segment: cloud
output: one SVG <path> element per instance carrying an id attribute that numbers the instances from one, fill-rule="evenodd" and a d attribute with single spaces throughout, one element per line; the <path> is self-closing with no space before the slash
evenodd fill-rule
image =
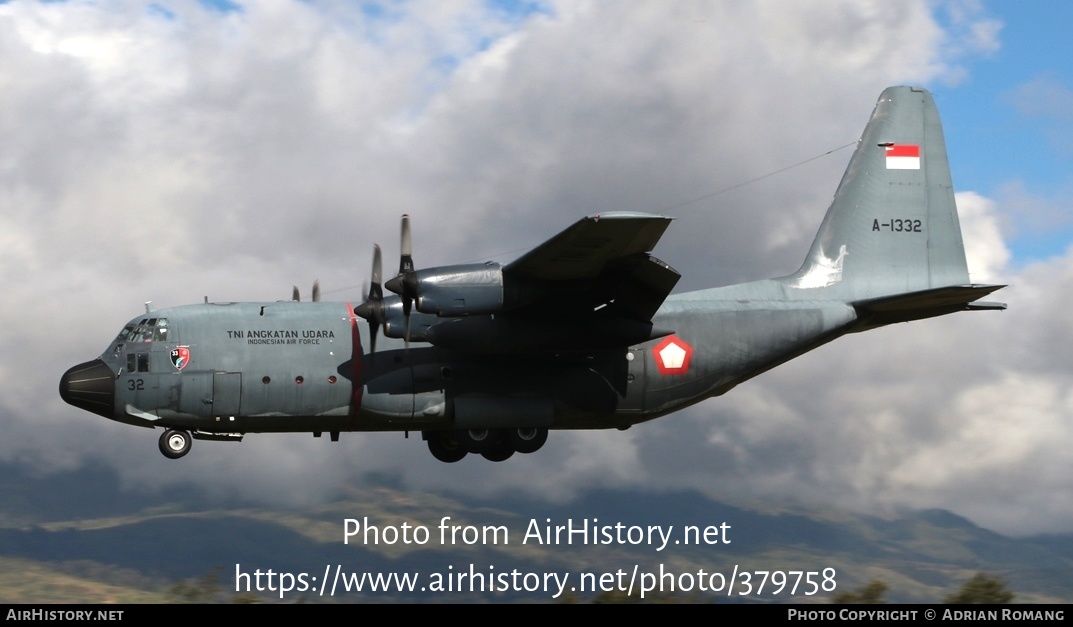
<path id="1" fill-rule="evenodd" d="M 1061 167 L 1069 161 L 1073 154 L 1073 90 L 1056 77 L 1046 73 L 1020 85 L 1005 97 L 1013 106 L 1023 119 L 1046 138 L 1055 154 L 1042 161 L 1040 167 Z"/>
<path id="2" fill-rule="evenodd" d="M 1025 116 L 1050 118 L 1064 122 L 1068 125 L 1073 119 L 1073 91 L 1052 76 L 1041 76 L 1021 85 L 1011 94 L 1010 99 L 1019 112 Z"/>
<path id="3" fill-rule="evenodd" d="M 941 13 L 949 19 L 950 31 L 947 35 L 954 49 L 965 53 L 992 54 L 1001 48 L 1000 34 L 1003 26 L 1002 21 L 988 16 L 980 0 L 949 0 L 941 5 Z"/>
<path id="4" fill-rule="evenodd" d="M 971 279 L 974 283 L 1001 282 L 1003 274 L 1007 273 L 1011 255 L 1004 242 L 1000 221 L 1000 216 L 995 202 L 975 192 L 962 192 L 955 195 L 965 248 L 966 259 Z"/>
<path id="5" fill-rule="evenodd" d="M 845 150 L 725 193 L 716 193 L 856 140 L 880 91 L 889 84 L 950 82 L 962 57 L 994 49 L 998 29 L 978 10 L 959 29 L 943 29 L 929 3 L 556 3 L 526 15 L 506 14 L 481 2 L 415 1 L 370 13 L 350 4 L 274 1 L 219 12 L 195 3 L 162 3 L 163 12 L 138 3 L 0 3 L 0 81 L 5 99 L 0 157 L 0 275 L 6 288 L 0 351 L 20 357 L 0 365 L 6 384 L 0 407 L 6 425 L 0 456 L 50 470 L 100 459 L 116 467 L 130 490 L 197 484 L 229 495 L 308 504 L 374 471 L 420 487 L 519 493 L 562 499 L 589 485 L 692 486 L 743 497 L 794 498 L 870 509 L 941 505 L 1005 531 L 1069 530 L 1073 513 L 1057 506 L 1033 510 L 1068 483 L 1057 443 L 1068 439 L 1068 360 L 1058 347 L 1071 330 L 1058 299 L 1073 285 L 1073 262 L 1067 255 L 1014 272 L 1002 239 L 1003 200 L 959 194 L 974 281 L 1010 281 L 1010 312 L 966 314 L 846 338 L 697 407 L 623 432 L 554 432 L 542 451 L 494 465 L 476 459 L 445 467 L 428 456 L 421 441 L 393 434 L 348 434 L 337 444 L 303 435 L 250 435 L 242 445 L 202 442 L 179 463 L 155 452 L 155 435 L 77 411 L 56 398 L 56 382 L 66 367 L 95 356 L 148 299 L 159 306 L 214 300 L 276 300 L 319 277 L 328 298 L 358 300 L 374 241 L 384 245 L 386 267 L 397 252 L 399 213 L 412 215 L 418 266 L 490 258 L 509 259 L 586 214 L 613 210 L 666 211 L 678 217 L 655 253 L 683 273 L 682 290 L 791 273 L 799 266 L 850 155 Z M 1001 489 L 985 489 L 998 471 L 1005 473 Z"/>

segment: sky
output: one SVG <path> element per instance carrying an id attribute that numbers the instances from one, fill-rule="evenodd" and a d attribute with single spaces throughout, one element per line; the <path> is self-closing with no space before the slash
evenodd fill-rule
<path id="1" fill-rule="evenodd" d="M 0 459 L 48 473 L 102 463 L 114 468 L 130 492 L 198 484 L 218 494 L 298 506 L 326 499 L 375 472 L 412 488 L 567 500 L 587 488 L 698 489 L 729 500 L 832 506 L 879 514 L 940 506 L 1002 533 L 1073 532 L 1073 356 L 1073 325 L 1063 296 L 1073 291 L 1073 44 L 1068 36 L 1073 7 L 1066 2 L 882 1 L 482 1 L 334 2 L 28 1 L 0 1 L 0 275 L 4 289 L 0 326 Z M 678 292 L 788 274 L 799 267 L 880 91 L 900 83 L 931 89 L 943 118 L 972 280 L 1010 285 L 990 298 L 1009 302 L 1009 311 L 966 313 L 846 337 L 688 410 L 621 432 L 554 432 L 541 452 L 494 465 L 477 458 L 446 466 L 432 459 L 420 439 L 393 434 L 345 434 L 337 444 L 303 435 L 251 435 L 240 445 L 200 442 L 178 463 L 158 454 L 155 433 L 111 422 L 62 403 L 55 390 L 64 369 L 97 356 L 148 300 L 157 308 L 211 300 L 277 300 L 319 278 L 326 299 L 359 301 L 375 241 L 396 256 L 400 214 L 412 215 L 417 267 L 491 259 L 505 262 L 587 214 L 616 210 L 663 213 L 677 218 L 653 253 L 683 273 Z"/>

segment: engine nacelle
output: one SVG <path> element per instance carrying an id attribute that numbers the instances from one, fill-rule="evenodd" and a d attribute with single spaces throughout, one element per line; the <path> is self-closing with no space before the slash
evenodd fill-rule
<path id="1" fill-rule="evenodd" d="M 383 332 L 386 337 L 398 339 L 403 339 L 407 337 L 407 322 L 401 299 L 393 296 L 384 300 L 384 313 Z M 410 315 L 409 326 L 409 340 L 417 342 L 428 342 L 426 334 L 429 328 L 433 325 L 442 321 L 437 316 L 414 312 Z"/>
<path id="2" fill-rule="evenodd" d="M 403 280 L 415 295 L 414 304 L 419 312 L 445 317 L 458 317 L 481 314 L 491 314 L 503 311 L 504 303 L 504 284 L 501 264 L 490 263 L 457 265 L 417 270 Z"/>

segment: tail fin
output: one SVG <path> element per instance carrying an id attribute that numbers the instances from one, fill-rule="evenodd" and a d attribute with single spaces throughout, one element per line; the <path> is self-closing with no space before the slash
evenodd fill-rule
<path id="1" fill-rule="evenodd" d="M 969 284 L 969 279 L 943 134 L 937 108 L 929 92 L 917 87 L 890 87 L 882 93 L 804 263 L 798 272 L 782 280 L 789 286 L 807 291 L 823 289 L 821 298 L 857 302 Z"/>

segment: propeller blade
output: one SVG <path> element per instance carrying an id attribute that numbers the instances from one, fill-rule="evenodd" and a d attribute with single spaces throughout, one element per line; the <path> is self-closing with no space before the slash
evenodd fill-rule
<path id="1" fill-rule="evenodd" d="M 406 348 L 410 351 L 410 311 L 413 307 L 413 300 L 415 293 L 413 275 L 414 271 L 413 264 L 413 235 L 410 229 L 410 214 L 402 214 L 402 226 L 401 241 L 399 245 L 399 276 L 392 280 L 397 280 L 400 289 L 396 293 L 402 296 L 402 317 L 403 323 L 402 336 L 406 341 Z"/>
<path id="2" fill-rule="evenodd" d="M 297 286 L 293 286 L 292 296 L 292 300 L 295 301 L 300 301 L 300 295 L 299 290 Z"/>
<path id="3" fill-rule="evenodd" d="M 410 224 L 410 220 L 408 214 L 403 214 L 402 218 L 401 229 L 400 260 L 400 265 L 399 274 L 403 275 L 414 271 L 414 266 L 412 258 L 412 237 Z"/>
<path id="4" fill-rule="evenodd" d="M 370 352 L 375 353 L 379 327 L 385 323 L 383 304 L 383 293 L 381 285 L 382 269 L 381 250 L 379 246 L 374 244 L 373 264 L 371 285 L 364 301 L 355 309 L 355 313 L 368 321 L 370 328 Z"/>
<path id="5" fill-rule="evenodd" d="M 400 262 L 398 275 L 386 282 L 385 287 L 394 293 L 400 295 L 403 307 L 404 321 L 404 338 L 408 349 L 410 333 L 410 316 L 414 299 L 416 295 L 416 281 L 414 276 L 415 268 L 412 256 L 412 233 L 408 214 L 403 214 L 401 224 Z"/>
<path id="6" fill-rule="evenodd" d="M 383 293 L 381 285 L 382 277 L 382 267 L 381 250 L 378 244 L 374 244 L 374 248 L 373 267 L 370 291 L 370 297 L 375 299 L 380 302 L 383 297 Z"/>
<path id="7" fill-rule="evenodd" d="M 369 321 L 370 327 L 370 347 L 371 353 L 375 354 L 378 333 L 380 325 L 385 322 L 383 312 L 383 291 L 381 286 L 382 276 L 382 256 L 380 246 L 374 243 L 373 267 L 372 272 L 370 292 L 369 298 L 376 303 L 376 318 Z"/>
<path id="8" fill-rule="evenodd" d="M 389 290 L 403 297 L 404 312 L 408 313 L 409 309 L 408 300 L 412 300 L 415 296 L 412 284 L 408 285 L 406 279 L 413 275 L 415 268 L 412 256 L 412 236 L 409 215 L 403 213 L 401 225 L 400 261 L 398 274 L 386 282 L 385 286 Z"/>
<path id="9" fill-rule="evenodd" d="M 320 289 L 319 280 L 315 280 L 313 284 L 312 291 L 312 302 L 320 302 Z"/>

